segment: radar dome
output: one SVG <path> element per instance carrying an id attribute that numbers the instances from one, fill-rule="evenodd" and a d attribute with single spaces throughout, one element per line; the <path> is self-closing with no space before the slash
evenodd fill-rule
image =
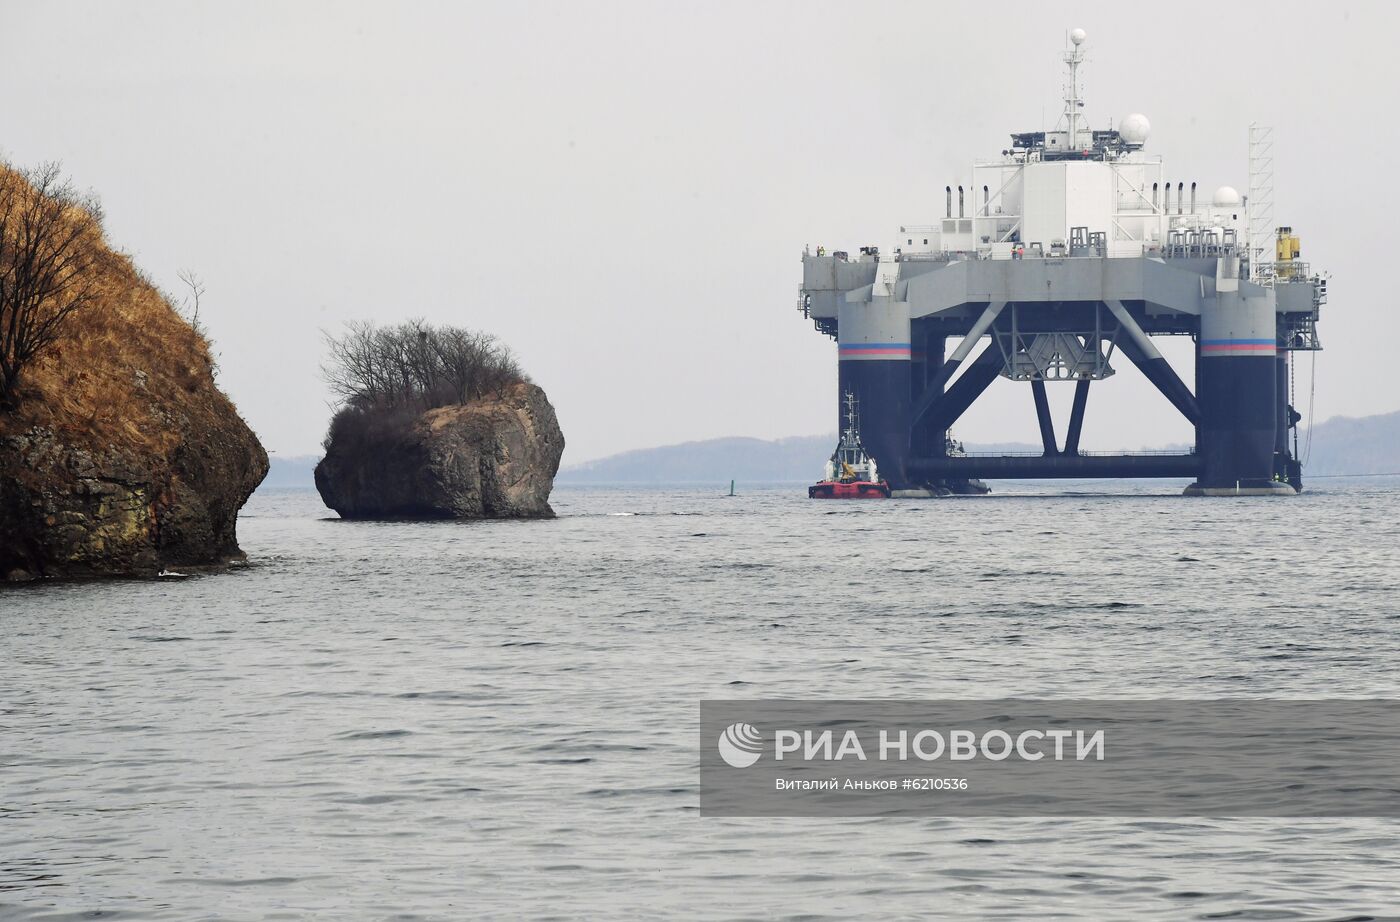
<path id="1" fill-rule="evenodd" d="M 1146 141 L 1150 132 L 1150 124 L 1147 118 L 1140 113 L 1134 113 L 1127 116 L 1119 127 L 1119 135 L 1126 144 L 1134 146 L 1142 146 Z"/>
<path id="2" fill-rule="evenodd" d="M 1087 37 L 1086 31 L 1081 28 L 1075 28 L 1070 33 L 1070 38 L 1074 45 L 1078 45 L 1083 44 Z"/>
<path id="3" fill-rule="evenodd" d="M 1241 197 L 1239 192 L 1235 188 L 1228 186 L 1221 186 L 1213 193 L 1212 204 L 1216 207 L 1227 207 L 1236 206 L 1241 203 Z"/>

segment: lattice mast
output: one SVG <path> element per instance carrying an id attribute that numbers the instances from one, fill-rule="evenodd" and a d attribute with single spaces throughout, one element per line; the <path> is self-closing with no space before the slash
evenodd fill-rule
<path id="1" fill-rule="evenodd" d="M 1266 282 L 1273 277 L 1274 217 L 1274 174 L 1273 127 L 1250 123 L 1248 141 L 1249 192 L 1246 203 L 1247 239 L 1251 280 Z"/>

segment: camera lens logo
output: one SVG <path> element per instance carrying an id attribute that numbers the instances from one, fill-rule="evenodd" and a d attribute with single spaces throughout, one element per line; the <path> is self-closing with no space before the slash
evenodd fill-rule
<path id="1" fill-rule="evenodd" d="M 761 756 L 763 749 L 763 737 L 760 731 L 750 724 L 739 722 L 728 726 L 718 739 L 718 750 L 723 760 L 731 767 L 744 768 L 753 765 Z"/>

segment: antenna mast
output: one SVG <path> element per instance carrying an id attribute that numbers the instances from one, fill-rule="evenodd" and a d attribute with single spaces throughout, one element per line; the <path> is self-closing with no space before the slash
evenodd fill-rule
<path id="1" fill-rule="evenodd" d="M 1079 95 L 1078 72 L 1079 66 L 1084 60 L 1083 44 L 1087 36 L 1083 29 L 1075 28 L 1069 34 L 1071 48 L 1064 53 L 1063 58 L 1069 68 L 1069 81 L 1065 96 L 1067 129 L 1067 147 L 1071 150 L 1079 149 L 1077 134 L 1078 130 L 1079 110 L 1082 105 Z"/>

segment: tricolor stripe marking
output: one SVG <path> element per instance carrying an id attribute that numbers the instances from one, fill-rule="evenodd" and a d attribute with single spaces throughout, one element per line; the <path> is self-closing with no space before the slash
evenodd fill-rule
<path id="1" fill-rule="evenodd" d="M 1252 338 L 1250 339 L 1202 340 L 1200 348 L 1202 353 L 1221 353 L 1225 352 L 1245 354 L 1274 353 L 1277 349 L 1276 342 L 1273 338 Z"/>
<path id="2" fill-rule="evenodd" d="M 870 357 L 875 357 L 895 359 L 909 358 L 911 354 L 911 343 L 857 343 L 839 346 L 839 358 Z"/>

